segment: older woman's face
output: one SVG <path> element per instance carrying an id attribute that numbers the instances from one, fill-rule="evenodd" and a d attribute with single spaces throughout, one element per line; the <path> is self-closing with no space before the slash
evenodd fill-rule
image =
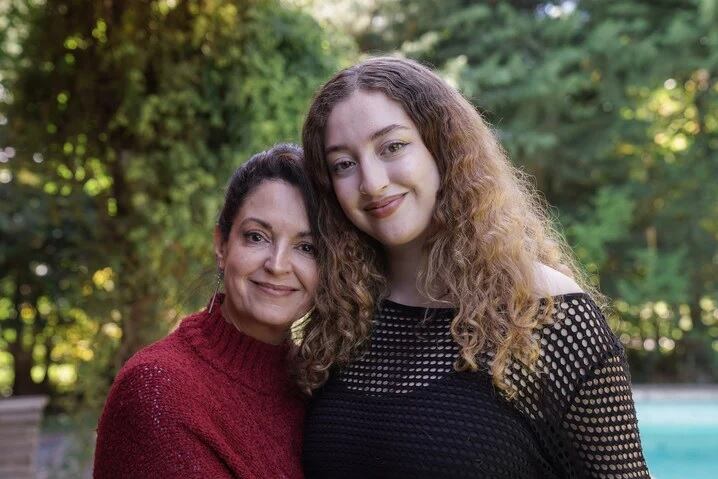
<path id="1" fill-rule="evenodd" d="M 328 118 L 324 139 L 326 160 L 328 164 L 335 194 L 345 214 L 357 227 L 380 242 L 389 250 L 423 242 L 431 220 L 440 183 L 440 176 L 435 160 L 425 145 L 416 126 L 400 105 L 379 92 L 369 92 L 359 90 L 335 106 Z"/>
<path id="2" fill-rule="evenodd" d="M 297 188 L 281 181 L 264 181 L 246 197 L 234 221 L 227 241 L 223 242 L 219 233 L 215 232 L 215 246 L 220 265 L 224 270 L 225 300 L 222 306 L 222 312 L 244 332 L 264 342 L 277 344 L 283 340 L 291 323 L 304 315 L 311 308 L 318 279 L 315 251 L 308 218 L 301 193 Z"/>

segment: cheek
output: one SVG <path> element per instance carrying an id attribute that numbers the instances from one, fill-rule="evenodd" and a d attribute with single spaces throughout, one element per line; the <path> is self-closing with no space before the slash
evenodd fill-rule
<path id="1" fill-rule="evenodd" d="M 350 215 L 353 208 L 357 207 L 358 203 L 358 195 L 359 197 L 358 187 L 354 184 L 355 182 L 348 178 L 333 181 L 333 188 L 336 199 L 345 214 Z"/>
<path id="2" fill-rule="evenodd" d="M 441 176 L 439 172 L 438 166 L 432 161 L 429 174 L 431 179 L 432 189 L 435 197 L 440 187 L 441 181 Z"/>
<path id="3" fill-rule="evenodd" d="M 225 276 L 236 278 L 240 278 L 248 275 L 252 270 L 256 268 L 259 262 L 257 256 L 253 251 L 240 247 L 235 247 L 230 251 L 225 268 Z"/>
<path id="4" fill-rule="evenodd" d="M 319 281 L 319 275 L 318 268 L 316 261 L 310 260 L 298 267 L 298 277 L 308 295 L 313 297 Z"/>
<path id="5" fill-rule="evenodd" d="M 406 178 L 411 178 L 414 185 L 419 188 L 422 196 L 426 197 L 427 200 L 434 202 L 440 185 L 440 177 L 438 168 L 432 157 L 428 155 L 426 157 L 412 165 L 413 167 L 402 172 Z"/>

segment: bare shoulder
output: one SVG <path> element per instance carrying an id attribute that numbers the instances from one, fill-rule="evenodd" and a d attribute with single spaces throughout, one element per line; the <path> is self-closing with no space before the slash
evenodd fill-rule
<path id="1" fill-rule="evenodd" d="M 535 263 L 534 276 L 536 288 L 536 294 L 541 297 L 562 295 L 574 293 L 580 293 L 584 292 L 580 286 L 570 277 L 563 273 L 555 269 L 541 263 Z"/>

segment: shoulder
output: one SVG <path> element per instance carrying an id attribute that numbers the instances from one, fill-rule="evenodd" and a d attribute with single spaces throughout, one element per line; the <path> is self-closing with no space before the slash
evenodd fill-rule
<path id="1" fill-rule="evenodd" d="M 111 388 L 107 403 L 116 398 L 122 398 L 124 403 L 130 403 L 137 407 L 174 403 L 178 399 L 182 399 L 182 393 L 195 375 L 192 370 L 195 362 L 185 346 L 177 338 L 175 333 L 141 350 L 129 359 L 117 375 Z"/>
<path id="2" fill-rule="evenodd" d="M 581 376 L 603 361 L 609 356 L 620 355 L 624 352 L 620 342 L 613 332 L 600 308 L 588 294 L 581 292 L 554 296 L 551 318 L 551 322 L 542 326 L 541 342 L 542 356 L 548 362 L 557 361 L 561 364 L 566 364 L 580 369 Z"/>
<path id="3" fill-rule="evenodd" d="M 113 383 L 108 394 L 98 426 L 98 441 L 113 443 L 120 441 L 117 436 L 122 436 L 147 448 L 163 445 L 168 438 L 183 431 L 201 408 L 202 402 L 193 391 L 193 376 L 181 367 L 172 363 L 173 356 L 158 354 L 153 345 L 133 356 L 120 371 Z"/>
<path id="4" fill-rule="evenodd" d="M 187 367 L 186 362 L 191 357 L 175 344 L 174 334 L 136 353 L 119 372 L 111 388 L 98 423 L 95 457 L 95 476 L 108 477 L 201 477 L 197 470 L 202 459 L 209 457 L 205 446 L 195 433 L 195 425 L 204 423 L 203 408 L 206 404 L 206 398 L 200 393 L 204 388 L 197 385 L 198 373 L 191 367 Z"/>
<path id="5" fill-rule="evenodd" d="M 200 318 L 199 314 L 194 314 L 184 318 L 168 335 L 143 348 L 137 352 L 124 364 L 119 373 L 117 379 L 127 376 L 131 377 L 142 376 L 151 370 L 160 371 L 169 376 L 186 376 L 192 374 L 194 370 L 201 367 L 203 363 L 187 340 L 186 330 L 191 327 L 196 329 Z"/>
<path id="6" fill-rule="evenodd" d="M 178 369 L 180 364 L 185 362 L 188 351 L 181 339 L 175 331 L 163 338 L 141 349 L 133 355 L 129 359 L 120 370 L 119 376 L 130 374 L 138 371 L 149 365 L 153 365 L 160 366 L 164 368 Z"/>
<path id="7" fill-rule="evenodd" d="M 534 268 L 534 274 L 535 294 L 540 297 L 557 296 L 569 294 L 579 293 L 583 292 L 582 288 L 571 278 L 567 275 L 555 269 L 541 263 L 535 263 Z"/>

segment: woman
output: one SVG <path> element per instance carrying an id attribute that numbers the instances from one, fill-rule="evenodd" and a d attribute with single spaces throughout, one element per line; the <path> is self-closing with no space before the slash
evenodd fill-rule
<path id="1" fill-rule="evenodd" d="M 300 385 L 307 391 L 319 388 L 305 422 L 304 471 L 309 478 L 359 477 L 614 478 L 648 477 L 641 449 L 624 352 L 593 299 L 601 296 L 584 285 L 570 256 L 526 180 L 511 166 L 491 129 L 463 97 L 430 70 L 410 60 L 376 57 L 341 71 L 320 89 L 311 106 L 303 131 L 306 164 L 317 195 L 321 238 L 329 244 L 319 257 L 318 315 L 307 325 L 301 348 Z"/>
<path id="2" fill-rule="evenodd" d="M 280 145 L 254 156 L 235 172 L 228 185 L 225 201 L 214 234 L 216 260 L 225 294 L 215 294 L 205 310 L 185 318 L 174 333 L 134 355 L 122 369 L 114 382 L 99 423 L 94 473 L 95 478 L 301 478 L 300 455 L 304 403 L 288 373 L 289 326 L 311 310 L 318 277 L 312 231 L 313 203 L 301 164 L 302 151 L 293 145 Z"/>

